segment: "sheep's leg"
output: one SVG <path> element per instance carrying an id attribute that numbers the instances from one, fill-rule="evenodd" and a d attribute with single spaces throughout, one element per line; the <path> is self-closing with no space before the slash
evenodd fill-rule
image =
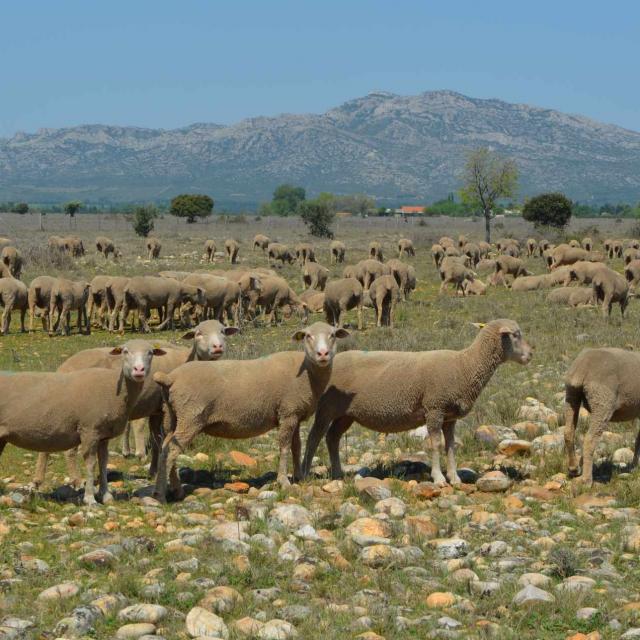
<path id="1" fill-rule="evenodd" d="M 299 429 L 299 419 L 295 416 L 280 419 L 280 424 L 278 433 L 279 451 L 279 463 L 278 467 L 277 480 L 282 488 L 290 486 L 290 482 L 287 475 L 287 459 L 290 449 L 293 453 L 293 440 L 295 432 Z"/>
<path id="2" fill-rule="evenodd" d="M 98 443 L 93 441 L 89 443 L 81 443 L 82 454 L 85 464 L 85 472 L 86 470 L 85 483 L 84 504 L 91 506 L 95 506 L 97 503 L 95 497 L 94 473 L 97 457 Z"/>
<path id="3" fill-rule="evenodd" d="M 108 440 L 106 439 L 99 442 L 97 452 L 99 468 L 99 496 L 101 496 L 102 503 L 105 504 L 109 503 L 113 501 L 113 496 L 110 492 L 108 486 L 108 472 L 107 468 L 108 462 Z"/>
<path id="4" fill-rule="evenodd" d="M 29 332 L 33 332 L 34 330 L 35 307 L 35 305 L 30 304 L 29 307 Z"/>
<path id="5" fill-rule="evenodd" d="M 593 482 L 593 456 L 595 448 L 602 434 L 612 415 L 612 410 L 608 407 L 613 407 L 615 403 L 606 401 L 602 402 L 600 397 L 596 406 L 590 402 L 593 411 L 590 417 L 590 424 L 583 443 L 583 456 L 582 473 L 578 480 L 587 486 L 591 486 Z"/>
<path id="6" fill-rule="evenodd" d="M 457 485 L 461 484 L 461 480 L 457 472 L 457 467 L 455 457 L 455 441 L 454 432 L 456 421 L 457 420 L 453 419 L 444 421 L 442 428 L 445 441 L 445 450 L 447 458 L 447 476 L 451 485 Z"/>
<path id="7" fill-rule="evenodd" d="M 150 455 L 151 457 L 149 473 L 150 477 L 154 477 L 157 473 L 159 457 L 161 451 L 163 439 L 163 414 L 154 414 L 149 417 L 150 445 Z"/>
<path id="8" fill-rule="evenodd" d="M 146 455 L 146 430 L 147 424 L 145 419 L 137 419 L 130 422 L 134 437 L 135 451 L 135 456 L 140 459 L 144 459 Z"/>
<path id="9" fill-rule="evenodd" d="M 325 438 L 330 459 L 331 471 L 331 475 L 332 479 L 337 479 L 342 478 L 344 474 L 342 469 L 339 452 L 340 440 L 353 423 L 353 419 L 347 416 L 343 416 L 332 423 L 326 434 Z"/>
<path id="10" fill-rule="evenodd" d="M 381 327 L 382 326 L 382 322 L 384 310 L 384 300 L 382 299 L 378 299 L 376 300 L 376 304 L 377 310 L 376 308 L 377 316 L 377 327 Z"/>
<path id="11" fill-rule="evenodd" d="M 299 482 L 302 476 L 301 463 L 301 447 L 300 426 L 298 425 L 292 436 L 291 445 L 291 449 L 293 468 L 293 477 L 294 481 Z"/>
<path id="12" fill-rule="evenodd" d="M 130 457 L 131 453 L 130 437 L 131 435 L 131 422 L 127 421 L 124 431 L 122 435 L 122 455 L 126 458 Z"/>
<path id="13" fill-rule="evenodd" d="M 363 329 L 363 304 L 358 304 L 357 309 L 358 329 L 361 330 Z M 338 326 L 340 326 L 339 323 Z"/>
<path id="14" fill-rule="evenodd" d="M 10 310 L 10 306 L 7 304 L 4 309 L 2 319 L 2 334 L 5 335 L 7 334 L 9 330 Z"/>
<path id="15" fill-rule="evenodd" d="M 49 454 L 45 452 L 40 452 L 37 457 L 36 466 L 35 472 L 33 480 L 33 485 L 36 490 L 44 483 Z"/>
<path id="16" fill-rule="evenodd" d="M 146 304 L 143 303 L 138 305 L 137 315 L 138 317 L 138 323 L 140 332 L 146 333 L 150 333 L 150 328 L 148 322 L 149 316 Z"/>
<path id="17" fill-rule="evenodd" d="M 20 310 L 20 314 L 21 332 L 24 333 L 26 332 L 25 322 L 26 312 L 26 308 L 24 308 Z"/>
<path id="18" fill-rule="evenodd" d="M 633 469 L 638 465 L 638 461 L 640 456 L 640 430 L 638 430 L 635 443 L 634 450 L 634 454 L 631 465 Z M 637 428 L 638 426 L 638 422 L 636 419 L 634 422 Z"/>
<path id="19" fill-rule="evenodd" d="M 580 398 L 568 398 L 565 404 L 565 423 L 564 434 L 566 459 L 569 475 L 574 476 L 578 475 L 579 467 L 575 449 L 575 434 L 579 419 L 579 412 L 581 404 Z"/>
<path id="20" fill-rule="evenodd" d="M 428 429 L 432 453 L 432 464 L 431 475 L 434 483 L 440 486 L 446 486 L 447 482 L 442 472 L 440 462 L 441 435 L 442 431 L 443 420 L 441 415 L 436 413 L 425 413 L 425 423 Z"/>
<path id="21" fill-rule="evenodd" d="M 166 501 L 167 476 L 169 472 L 171 479 L 172 488 L 178 499 L 183 499 L 184 493 L 175 468 L 175 463 L 178 455 L 185 450 L 200 430 L 191 423 L 187 427 L 179 423 L 175 431 L 168 433 L 163 444 L 161 455 L 159 456 L 158 467 L 154 492 L 154 497 L 162 502 Z"/>

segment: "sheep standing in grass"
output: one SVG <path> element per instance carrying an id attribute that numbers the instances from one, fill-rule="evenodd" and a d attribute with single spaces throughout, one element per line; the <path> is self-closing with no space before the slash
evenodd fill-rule
<path id="1" fill-rule="evenodd" d="M 94 310 L 97 310 L 97 326 L 107 329 L 108 325 L 107 319 L 108 313 L 108 306 L 106 292 L 106 285 L 111 280 L 111 276 L 99 275 L 91 279 L 88 300 L 87 314 L 89 323 L 93 323 L 93 318 Z"/>
<path id="2" fill-rule="evenodd" d="M 216 244 L 214 239 L 206 239 L 204 245 L 204 257 L 208 263 L 213 263 L 215 260 Z"/>
<path id="3" fill-rule="evenodd" d="M 580 261 L 564 268 L 567 269 L 567 276 L 564 283 L 566 287 L 570 282 L 575 281 L 581 284 L 591 284 L 593 278 L 599 270 L 606 267 L 598 262 Z"/>
<path id="4" fill-rule="evenodd" d="M 376 316 L 376 321 L 377 327 L 387 326 L 393 329 L 395 308 L 400 299 L 400 289 L 395 279 L 392 275 L 384 275 L 374 281 L 369 288 L 369 294 Z"/>
<path id="5" fill-rule="evenodd" d="M 413 243 L 410 239 L 405 238 L 401 238 L 398 242 L 398 250 L 399 252 L 398 259 L 402 259 L 404 253 L 406 253 L 408 256 L 415 257 L 415 249 Z"/>
<path id="6" fill-rule="evenodd" d="M 86 465 L 86 476 L 84 502 L 89 505 L 95 504 L 94 489 L 94 469 L 97 460 L 99 466 L 100 492 L 104 503 L 112 499 L 107 483 L 108 441 L 122 433 L 141 392 L 154 356 L 162 356 L 166 353 L 144 341 L 134 340 L 111 350 L 112 355 L 122 354 L 122 366 L 116 370 L 93 368 L 71 373 L 12 373 L 0 375 L 0 455 L 7 444 L 34 451 L 48 452 L 63 451 L 79 446 Z"/>
<path id="7" fill-rule="evenodd" d="M 28 291 L 28 302 L 30 319 L 29 320 L 29 330 L 31 333 L 34 329 L 34 321 L 37 307 L 42 310 L 42 320 L 43 330 L 48 330 L 49 326 L 48 320 L 51 296 L 51 292 L 56 282 L 56 278 L 49 276 L 38 276 L 30 283 Z"/>
<path id="8" fill-rule="evenodd" d="M 445 249 L 442 245 L 438 244 L 433 244 L 431 248 L 431 253 L 434 264 L 438 269 L 441 263 L 445 256 Z"/>
<path id="9" fill-rule="evenodd" d="M 237 262 L 240 246 L 239 242 L 234 239 L 226 239 L 224 245 L 226 254 L 230 264 L 236 264 Z"/>
<path id="10" fill-rule="evenodd" d="M 162 245 L 160 239 L 153 237 L 147 239 L 146 243 L 146 247 L 148 252 L 148 259 L 150 260 L 159 258 L 160 253 Z"/>
<path id="11" fill-rule="evenodd" d="M 271 241 L 270 238 L 263 234 L 256 234 L 253 240 L 252 249 L 254 252 L 258 247 L 264 253 L 268 247 Z"/>
<path id="12" fill-rule="evenodd" d="M 308 437 L 303 466 L 303 477 L 308 474 L 313 457 L 320 441 L 325 435 L 330 456 L 332 478 L 342 477 L 342 470 L 339 455 L 339 440 L 354 422 L 380 433 L 396 433 L 427 425 L 430 436 L 433 456 L 431 474 L 434 482 L 440 485 L 447 484 L 440 466 L 440 437 L 444 432 L 448 474 L 451 484 L 459 484 L 454 451 L 454 429 L 456 421 L 469 413 L 478 397 L 500 364 L 511 361 L 526 365 L 532 358 L 532 349 L 522 336 L 520 328 L 516 322 L 506 319 L 493 321 L 483 326 L 470 346 L 460 351 L 442 350 L 422 352 L 383 352 L 347 351 L 336 355 L 330 381 L 318 404 L 313 425 Z"/>
<path id="13" fill-rule="evenodd" d="M 111 253 L 114 259 L 121 257 L 121 253 L 115 246 L 113 241 L 109 238 L 105 236 L 97 236 L 96 239 L 96 248 L 97 252 L 103 255 L 106 260 Z"/>
<path id="14" fill-rule="evenodd" d="M 496 260 L 496 272 L 501 272 L 506 275 L 510 275 L 516 278 L 523 276 L 533 275 L 525 268 L 524 262 L 519 258 L 508 255 L 501 255 Z"/>
<path id="15" fill-rule="evenodd" d="M 474 272 L 458 262 L 450 262 L 442 265 L 440 270 L 441 284 L 439 291 L 440 295 L 444 292 L 446 285 L 451 284 L 455 285 L 455 292 L 465 295 L 463 284 L 464 280 L 474 280 L 475 276 Z"/>
<path id="16" fill-rule="evenodd" d="M 269 245 L 267 251 L 269 264 L 274 264 L 278 259 L 283 267 L 285 262 L 292 264 L 295 260 L 295 256 L 285 244 L 274 242 Z"/>
<path id="17" fill-rule="evenodd" d="M 346 247 L 344 243 L 337 240 L 335 240 L 330 243 L 331 264 L 344 263 L 346 252 Z"/>
<path id="18" fill-rule="evenodd" d="M 14 246 L 5 246 L 0 253 L 0 262 L 6 267 L 7 267 L 11 275 L 15 278 L 19 279 L 22 271 L 23 263 L 22 257 L 19 251 Z"/>
<path id="19" fill-rule="evenodd" d="M 61 335 L 70 335 L 70 317 L 72 311 L 77 311 L 77 328 L 80 333 L 90 334 L 90 325 L 86 307 L 90 289 L 90 283 L 82 281 L 74 281 L 60 278 L 55 281 L 51 290 L 49 309 L 49 335 L 54 335 L 55 329 L 53 321 L 55 311 L 58 310 L 58 328 Z"/>
<path id="20" fill-rule="evenodd" d="M 250 294 L 249 311 L 251 315 L 255 315 L 258 306 L 262 307 L 265 320 L 270 324 L 278 324 L 279 320 L 278 315 L 278 311 L 287 305 L 300 310 L 306 315 L 306 304 L 300 300 L 299 296 L 292 290 L 287 281 L 282 278 L 275 276 L 267 276 L 261 279 L 261 285 L 259 290 L 251 291 Z"/>
<path id="21" fill-rule="evenodd" d="M 296 258 L 303 267 L 305 265 L 309 262 L 315 262 L 315 251 L 313 245 L 309 243 L 299 243 L 295 248 L 295 252 Z"/>
<path id="22" fill-rule="evenodd" d="M 623 317 L 628 304 L 629 288 L 625 277 L 604 266 L 593 276 L 592 285 L 594 293 L 594 298 L 597 303 L 602 302 L 602 313 L 604 317 L 610 316 L 613 304 L 619 303 L 622 317 Z"/>
<path id="23" fill-rule="evenodd" d="M 623 251 L 623 261 L 625 265 L 628 265 L 631 261 L 640 259 L 640 250 L 636 249 L 632 247 L 629 247 Z"/>
<path id="24" fill-rule="evenodd" d="M 368 252 L 369 258 L 376 260 L 380 262 L 384 262 L 383 251 L 381 243 L 377 241 L 373 241 L 369 243 Z"/>
<path id="25" fill-rule="evenodd" d="M 309 288 L 324 291 L 329 275 L 329 270 L 325 267 L 316 262 L 307 262 L 302 269 L 302 276 L 303 288 Z"/>
<path id="26" fill-rule="evenodd" d="M 275 428 L 279 429 L 279 459 L 277 479 L 281 486 L 289 485 L 287 474 L 287 458 L 290 450 L 293 458 L 294 479 L 300 478 L 300 424 L 314 413 L 318 401 L 330 379 L 337 339 L 348 336 L 348 331 L 317 322 L 304 330 L 295 331 L 293 339 L 304 343 L 304 352 L 289 351 L 277 353 L 259 359 L 216 363 L 215 367 L 205 363 L 188 363 L 167 374 L 155 374 L 154 379 L 164 390 L 168 424 L 158 471 L 154 496 L 165 501 L 168 472 L 172 487 L 180 497 L 183 492 L 174 466 L 177 456 L 184 451 L 198 434 L 205 433 L 212 436 L 235 439 L 254 438 Z"/>
<path id="27" fill-rule="evenodd" d="M 625 277 L 629 286 L 631 292 L 635 295 L 636 288 L 640 282 L 640 260 L 634 260 L 628 264 L 625 268 Z"/>
<path id="28" fill-rule="evenodd" d="M 327 323 L 337 327 L 342 327 L 341 321 L 343 313 L 354 308 L 357 308 L 358 328 L 360 331 L 363 327 L 363 288 L 360 282 L 354 278 L 343 278 L 329 281 L 325 289 L 324 310 Z"/>
<path id="29" fill-rule="evenodd" d="M 528 238 L 526 243 L 527 249 L 527 256 L 531 258 L 535 255 L 537 248 L 537 243 L 535 239 L 533 238 Z"/>
<path id="30" fill-rule="evenodd" d="M 398 259 L 392 259 L 387 261 L 386 265 L 390 273 L 395 279 L 400 289 L 402 299 L 406 301 L 411 291 L 415 289 L 416 285 L 416 273 L 414 267 L 403 262 Z"/>
<path id="31" fill-rule="evenodd" d="M 593 241 L 591 237 L 584 237 L 581 242 L 581 244 L 582 248 L 588 252 L 591 252 L 593 248 Z"/>
<path id="32" fill-rule="evenodd" d="M 0 304 L 4 309 L 2 317 L 0 333 L 7 336 L 10 327 L 11 315 L 14 310 L 20 310 L 20 315 L 21 331 L 25 333 L 25 318 L 28 307 L 28 288 L 23 282 L 15 278 L 0 278 Z"/>

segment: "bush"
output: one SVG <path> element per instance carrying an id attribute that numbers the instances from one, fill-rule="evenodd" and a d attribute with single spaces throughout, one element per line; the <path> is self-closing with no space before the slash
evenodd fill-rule
<path id="1" fill-rule="evenodd" d="M 197 218 L 204 218 L 211 215 L 214 205 L 213 199 L 206 195 L 198 194 L 183 194 L 173 198 L 170 204 L 170 213 L 177 217 L 182 217 L 186 218 L 188 223 L 194 223 Z"/>
<path id="2" fill-rule="evenodd" d="M 23 215 L 29 212 L 29 206 L 27 203 L 23 202 L 18 202 L 20 203 L 15 203 L 11 209 L 11 212 L 21 214 Z"/>
<path id="3" fill-rule="evenodd" d="M 133 228 L 137 236 L 147 237 L 154 228 L 154 221 L 158 216 L 158 212 L 155 206 L 151 205 L 136 207 L 133 217 Z"/>
<path id="4" fill-rule="evenodd" d="M 79 201 L 70 201 L 64 204 L 64 212 L 71 217 L 75 217 L 75 214 L 79 211 L 83 204 Z"/>
<path id="5" fill-rule="evenodd" d="M 548 559 L 551 564 L 554 565 L 554 573 L 559 577 L 566 578 L 576 574 L 580 568 L 580 561 L 572 550 L 568 547 L 561 546 L 557 546 L 552 548 L 548 555 Z"/>
<path id="6" fill-rule="evenodd" d="M 299 212 L 302 220 L 308 227 L 311 235 L 319 237 L 333 238 L 333 233 L 330 228 L 330 224 L 334 221 L 335 214 L 324 202 L 310 201 L 305 201 L 299 204 Z"/>
<path id="7" fill-rule="evenodd" d="M 572 202 L 563 193 L 545 193 L 532 198 L 525 203 L 523 210 L 523 218 L 528 221 L 533 223 L 537 226 L 550 226 L 558 228 L 564 228 L 568 223 L 572 215 Z"/>

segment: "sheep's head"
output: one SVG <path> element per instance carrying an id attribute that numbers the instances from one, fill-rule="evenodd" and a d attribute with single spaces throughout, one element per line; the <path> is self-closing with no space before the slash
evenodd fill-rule
<path id="1" fill-rule="evenodd" d="M 217 360 L 223 357 L 226 348 L 225 337 L 233 335 L 239 332 L 238 327 L 227 327 L 216 320 L 209 320 L 200 323 L 193 329 L 183 334 L 182 339 L 187 340 L 193 340 L 197 359 L 204 361 Z"/>
<path id="2" fill-rule="evenodd" d="M 316 365 L 322 367 L 326 367 L 330 365 L 337 349 L 337 339 L 345 338 L 350 335 L 345 329 L 337 328 L 323 322 L 317 322 L 305 329 L 296 331 L 293 336 L 294 341 L 304 341 L 304 347 L 306 358 Z"/>
<path id="3" fill-rule="evenodd" d="M 152 360 L 154 356 L 162 356 L 166 354 L 166 351 L 160 348 L 154 347 L 148 342 L 144 340 L 130 340 L 120 347 L 116 347 L 110 351 L 110 355 L 122 355 L 123 359 L 122 368 L 122 372 L 125 378 L 140 383 L 144 381 L 150 371 Z"/>
<path id="4" fill-rule="evenodd" d="M 501 341 L 503 356 L 503 362 L 512 361 L 525 365 L 529 363 L 533 356 L 533 349 L 523 337 L 520 327 L 515 321 L 507 319 L 499 319 L 486 324 L 475 324 L 476 327 L 499 334 Z"/>

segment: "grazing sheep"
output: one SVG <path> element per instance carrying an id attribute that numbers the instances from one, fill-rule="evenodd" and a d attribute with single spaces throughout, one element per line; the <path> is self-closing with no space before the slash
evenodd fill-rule
<path id="1" fill-rule="evenodd" d="M 555 304 L 567 305 L 571 307 L 575 307 L 587 305 L 592 305 L 594 302 L 594 293 L 592 287 L 560 287 L 550 292 L 546 299 L 548 303 Z"/>
<path id="2" fill-rule="evenodd" d="M 592 280 L 592 285 L 594 293 L 594 298 L 597 303 L 602 302 L 602 314 L 606 317 L 611 315 L 612 307 L 614 303 L 619 303 L 622 317 L 628 304 L 629 288 L 625 277 L 610 269 L 603 266 L 594 276 Z"/>
<path id="3" fill-rule="evenodd" d="M 336 341 L 349 335 L 346 330 L 318 322 L 303 330 L 295 331 L 293 340 L 304 342 L 304 353 L 292 351 L 280 352 L 255 360 L 224 361 L 212 366 L 205 363 L 188 363 L 167 374 L 154 374 L 155 381 L 162 386 L 167 410 L 167 434 L 160 459 L 154 495 L 158 500 L 165 500 L 168 472 L 175 493 L 181 498 L 183 492 L 174 467 L 177 456 L 186 449 L 195 437 L 201 433 L 217 437 L 237 439 L 257 437 L 277 427 L 279 444 L 278 481 L 282 487 L 290 485 L 287 475 L 287 460 L 289 449 L 292 455 L 294 479 L 300 478 L 300 424 L 314 413 L 318 401 L 331 377 L 332 361 L 336 351 Z"/>
<path id="4" fill-rule="evenodd" d="M 219 272 L 219 275 L 238 285 L 240 289 L 241 304 L 243 313 L 248 313 L 251 302 L 251 295 L 258 295 L 262 287 L 261 280 L 266 276 L 276 276 L 275 272 L 269 269 L 256 269 L 252 271 L 236 270 L 232 270 L 225 272 Z"/>
<path id="5" fill-rule="evenodd" d="M 15 278 L 0 278 L 0 305 L 4 308 L 1 325 L 1 331 L 2 335 L 7 335 L 9 331 L 11 319 L 11 315 L 14 310 L 20 310 L 20 315 L 21 331 L 25 333 L 25 317 L 28 307 L 28 288 L 23 282 Z"/>
<path id="6" fill-rule="evenodd" d="M 496 268 L 496 263 L 495 259 L 482 258 L 475 267 L 475 269 L 478 273 L 489 272 L 495 272 Z"/>
<path id="7" fill-rule="evenodd" d="M 570 367 L 565 377 L 565 422 L 564 435 L 568 469 L 570 475 L 578 476 L 577 481 L 589 486 L 593 484 L 593 457 L 598 441 L 609 422 L 625 422 L 634 420 L 640 417 L 640 389 L 638 385 L 640 378 L 640 354 L 622 349 L 614 348 L 593 348 L 582 350 Z M 589 426 L 582 446 L 582 472 L 579 476 L 579 464 L 576 458 L 575 445 L 575 434 L 582 405 L 589 411 Z M 637 437 L 632 466 L 637 465 L 640 446 L 640 437 Z"/>
<path id="8" fill-rule="evenodd" d="M 324 291 L 329 275 L 329 269 L 315 262 L 308 262 L 303 266 L 302 273 L 303 288 L 307 289 L 308 288 Z"/>
<path id="9" fill-rule="evenodd" d="M 29 327 L 31 333 L 34 329 L 34 321 L 36 308 L 42 309 L 42 320 L 43 330 L 48 330 L 49 325 L 48 320 L 51 297 L 51 292 L 57 279 L 50 276 L 38 276 L 32 280 L 29 286 L 28 293 L 28 304 L 30 316 Z"/>
<path id="10" fill-rule="evenodd" d="M 511 290 L 517 292 L 527 292 L 546 288 L 550 287 L 548 275 L 525 276 L 519 277 L 514 280 L 511 286 Z"/>
<path id="11" fill-rule="evenodd" d="M 15 278 L 19 279 L 22 271 L 23 263 L 22 257 L 19 251 L 14 246 L 5 246 L 0 253 L 0 262 L 8 268 L 10 274 Z"/>
<path id="12" fill-rule="evenodd" d="M 213 263 L 215 259 L 216 245 L 215 240 L 211 239 L 206 239 L 204 245 L 204 256 L 209 263 Z"/>
<path id="13" fill-rule="evenodd" d="M 538 241 L 538 247 L 539 257 L 543 257 L 545 252 L 551 249 L 551 244 L 548 240 L 544 239 L 542 239 Z"/>
<path id="14" fill-rule="evenodd" d="M 253 316 L 256 312 L 258 304 L 262 307 L 264 317 L 269 324 L 278 324 L 279 320 L 278 315 L 278 310 L 286 305 L 299 310 L 306 314 L 306 305 L 291 288 L 285 279 L 275 276 L 265 276 L 261 281 L 261 286 L 259 290 L 250 291 L 250 296 L 249 311 Z"/>
<path id="15" fill-rule="evenodd" d="M 480 250 L 478 246 L 474 243 L 467 243 L 462 249 L 463 253 L 469 258 L 471 265 L 475 267 L 480 261 Z"/>
<path id="16" fill-rule="evenodd" d="M 460 293 L 464 296 L 465 294 L 463 286 L 464 279 L 473 281 L 476 278 L 474 272 L 458 262 L 453 262 L 441 265 L 440 274 L 442 282 L 438 293 L 442 294 L 447 284 L 454 284 L 456 293 Z"/>
<path id="17" fill-rule="evenodd" d="M 112 332 L 115 330 L 115 324 L 117 318 L 119 321 L 118 331 L 124 332 L 126 317 L 121 314 L 125 300 L 125 290 L 129 281 L 129 277 L 117 276 L 109 279 L 105 285 L 105 293 L 110 316 L 109 321 L 109 331 Z"/>
<path id="18" fill-rule="evenodd" d="M 94 309 L 97 309 L 97 326 L 107 329 L 108 325 L 107 317 L 108 315 L 108 304 L 106 292 L 106 285 L 111 280 L 111 276 L 99 275 L 93 278 L 90 284 L 87 313 L 89 323 L 93 322 L 93 315 Z"/>
<path id="19" fill-rule="evenodd" d="M 262 250 L 263 254 L 265 252 L 271 242 L 270 238 L 268 236 L 261 234 L 256 234 L 253 240 L 252 250 L 255 251 L 257 247 Z"/>
<path id="20" fill-rule="evenodd" d="M 501 255 L 496 260 L 496 272 L 501 272 L 506 275 L 510 275 L 517 279 L 520 276 L 524 276 L 533 275 L 524 267 L 524 262 L 519 258 L 507 255 Z"/>
<path id="21" fill-rule="evenodd" d="M 625 277 L 629 285 L 631 291 L 635 292 L 636 288 L 640 282 L 640 260 L 634 260 L 628 264 L 625 268 Z"/>
<path id="22" fill-rule="evenodd" d="M 479 248 L 481 258 L 487 258 L 492 250 L 492 245 L 485 241 L 481 241 L 477 243 Z"/>
<path id="23" fill-rule="evenodd" d="M 487 285 L 497 287 L 502 286 L 509 288 L 515 281 L 512 275 L 506 274 L 502 272 L 495 272 L 491 274 L 487 280 Z"/>
<path id="24" fill-rule="evenodd" d="M 526 242 L 527 250 L 527 254 L 530 258 L 534 256 L 537 250 L 537 245 L 538 247 L 536 240 L 533 238 L 528 238 Z"/>
<path id="25" fill-rule="evenodd" d="M 605 268 L 603 264 L 598 262 L 580 261 L 566 267 L 567 275 L 564 282 L 566 287 L 570 282 L 575 281 L 581 284 L 590 284 L 594 276 L 600 269 Z"/>
<path id="26" fill-rule="evenodd" d="M 431 252 L 432 258 L 436 267 L 439 268 L 441 263 L 445 256 L 445 250 L 443 246 L 439 244 L 433 244 L 431 248 Z"/>
<path id="27" fill-rule="evenodd" d="M 553 261 L 551 265 L 551 270 L 554 270 L 561 266 L 570 265 L 580 261 L 584 261 L 588 259 L 589 254 L 586 250 L 566 244 L 561 244 L 554 248 L 551 253 Z"/>
<path id="28" fill-rule="evenodd" d="M 603 245 L 606 254 L 609 256 L 610 252 L 611 245 L 613 241 L 612 239 L 608 238 L 604 240 Z"/>
<path id="29" fill-rule="evenodd" d="M 445 257 L 459 257 L 462 255 L 458 248 L 452 245 L 451 246 L 445 247 Z"/>
<path id="30" fill-rule="evenodd" d="M 344 243 L 337 240 L 333 240 L 330 244 L 331 264 L 344 263 L 346 252 L 346 247 Z"/>
<path id="31" fill-rule="evenodd" d="M 343 278 L 329 281 L 325 289 L 324 311 L 327 323 L 337 327 L 342 327 L 341 318 L 343 313 L 355 308 L 357 309 L 358 327 L 359 331 L 363 328 L 363 316 L 362 312 L 363 302 L 363 288 L 361 283 L 355 278 Z"/>
<path id="32" fill-rule="evenodd" d="M 467 237 L 464 235 L 460 234 L 458 237 L 458 248 L 462 248 L 469 242 Z"/>
<path id="33" fill-rule="evenodd" d="M 150 260 L 159 258 L 160 253 L 162 245 L 160 239 L 153 237 L 147 239 L 146 243 L 146 247 L 148 252 L 148 259 Z"/>
<path id="34" fill-rule="evenodd" d="M 456 421 L 469 413 L 478 397 L 500 364 L 511 361 L 526 365 L 532 358 L 532 349 L 523 338 L 518 323 L 502 318 L 483 325 L 472 344 L 461 351 L 441 350 L 421 352 L 384 352 L 347 351 L 336 355 L 330 382 L 318 405 L 313 426 L 308 437 L 302 470 L 304 478 L 308 474 L 313 457 L 320 441 L 325 435 L 330 456 L 332 478 L 342 477 L 339 449 L 340 439 L 354 422 L 380 433 L 395 433 L 426 425 L 431 439 L 432 457 L 431 474 L 434 482 L 442 486 L 447 483 L 440 466 L 440 437 L 444 433 L 447 458 L 447 473 L 451 484 L 461 483 L 456 469 L 454 431 Z"/>
<path id="35" fill-rule="evenodd" d="M 8 443 L 27 450 L 47 452 L 64 451 L 79 446 L 86 465 L 86 476 L 84 502 L 88 505 L 95 505 L 94 486 L 94 470 L 97 458 L 99 467 L 100 487 L 99 493 L 104 503 L 113 500 L 107 485 L 108 440 L 122 433 L 141 392 L 154 356 L 163 356 L 166 352 L 139 339 L 111 350 L 112 355 L 122 354 L 122 366 L 115 370 L 93 368 L 71 373 L 11 373 L 0 376 L 0 454 Z"/>
<path id="36" fill-rule="evenodd" d="M 580 242 L 576 239 L 573 239 L 569 241 L 569 246 L 573 247 L 574 248 L 581 248 L 581 246 Z"/>
<path id="37" fill-rule="evenodd" d="M 85 256 L 85 249 L 82 240 L 77 236 L 68 236 L 63 238 L 64 246 L 65 251 L 75 258 Z"/>
<path id="38" fill-rule="evenodd" d="M 387 261 L 386 266 L 389 272 L 395 279 L 400 289 L 402 299 L 406 301 L 410 292 L 416 288 L 416 273 L 414 268 L 398 259 L 392 259 Z"/>
<path id="39" fill-rule="evenodd" d="M 228 258 L 230 264 L 236 264 L 240 248 L 239 242 L 234 239 L 226 239 L 224 245 L 226 254 Z"/>
<path id="40" fill-rule="evenodd" d="M 60 335 L 70 335 L 70 316 L 72 311 L 77 311 L 77 326 L 79 333 L 90 334 L 90 326 L 86 305 L 89 297 L 90 283 L 83 281 L 73 281 L 62 278 L 55 280 L 51 290 L 49 309 L 49 335 L 54 335 L 55 331 L 53 320 L 54 312 L 58 310 L 58 328 Z"/>
<path id="41" fill-rule="evenodd" d="M 97 252 L 103 255 L 106 260 L 111 253 L 114 259 L 121 257 L 121 253 L 115 246 L 113 242 L 110 238 L 103 236 L 98 236 L 95 241 L 96 247 Z"/>
<path id="42" fill-rule="evenodd" d="M 372 282 L 377 278 L 388 273 L 387 267 L 380 261 L 373 259 L 364 259 L 355 265 L 355 277 L 361 282 L 364 290 L 368 290 Z M 342 272 L 344 277 L 346 277 L 346 270 L 346 269 Z"/>
<path id="43" fill-rule="evenodd" d="M 204 292 L 203 314 L 202 319 L 213 318 L 222 322 L 226 313 L 227 322 L 235 324 L 239 326 L 240 322 L 241 302 L 241 290 L 239 284 L 224 277 L 219 277 L 212 274 L 190 274 L 183 282 L 184 285 L 199 288 Z"/>
<path id="44" fill-rule="evenodd" d="M 625 265 L 628 265 L 631 261 L 640 259 L 640 250 L 630 247 L 625 249 L 623 253 L 623 260 Z"/>
<path id="45" fill-rule="evenodd" d="M 443 236 L 438 240 L 438 244 L 442 246 L 445 250 L 448 246 L 455 246 L 455 243 L 453 239 L 447 236 Z"/>
<path id="46" fill-rule="evenodd" d="M 548 269 L 550 272 L 553 264 L 553 256 L 552 249 L 548 249 L 543 252 L 542 257 Z"/>
<path id="47" fill-rule="evenodd" d="M 593 241 L 591 237 L 584 237 L 581 242 L 581 244 L 582 248 L 586 250 L 587 252 L 591 252 L 593 248 Z"/>
<path id="48" fill-rule="evenodd" d="M 608 251 L 608 255 L 609 259 L 620 258 L 622 257 L 623 251 L 624 246 L 622 241 L 618 240 L 612 240 Z"/>
<path id="49" fill-rule="evenodd" d="M 295 256 L 285 244 L 274 242 L 268 245 L 268 249 L 267 251 L 269 264 L 274 263 L 279 259 L 283 267 L 285 262 L 292 264 L 295 260 Z"/>
<path id="50" fill-rule="evenodd" d="M 400 260 L 405 252 L 408 256 L 415 257 L 415 250 L 412 240 L 405 238 L 403 238 L 398 241 L 398 249 L 399 253 L 398 258 Z"/>
<path id="51" fill-rule="evenodd" d="M 477 295 L 486 295 L 487 285 L 478 279 L 471 280 L 465 279 L 462 284 L 464 296 Z"/>
<path id="52" fill-rule="evenodd" d="M 324 291 L 319 291 L 312 289 L 307 289 L 299 296 L 301 301 L 305 303 L 309 312 L 314 313 L 322 313 L 324 310 L 325 295 Z"/>
<path id="53" fill-rule="evenodd" d="M 47 244 L 50 251 L 51 250 L 62 252 L 66 251 L 65 245 L 64 238 L 56 235 L 48 236 Z"/>
<path id="54" fill-rule="evenodd" d="M 309 262 L 315 262 L 315 251 L 313 245 L 309 243 L 298 243 L 295 248 L 295 252 L 296 258 L 300 264 L 304 266 Z"/>
<path id="55" fill-rule="evenodd" d="M 394 324 L 394 317 L 395 307 L 400 299 L 400 289 L 395 279 L 392 275 L 383 275 L 375 280 L 371 285 L 369 289 L 369 295 L 376 315 L 377 327 L 388 326 L 393 330 Z"/>
<path id="56" fill-rule="evenodd" d="M 515 258 L 520 258 L 521 252 L 520 247 L 515 244 L 507 244 L 502 251 L 502 255 Z"/>
<path id="57" fill-rule="evenodd" d="M 369 258 L 374 259 L 380 262 L 384 262 L 383 252 L 381 243 L 377 241 L 370 241 L 368 249 Z"/>

